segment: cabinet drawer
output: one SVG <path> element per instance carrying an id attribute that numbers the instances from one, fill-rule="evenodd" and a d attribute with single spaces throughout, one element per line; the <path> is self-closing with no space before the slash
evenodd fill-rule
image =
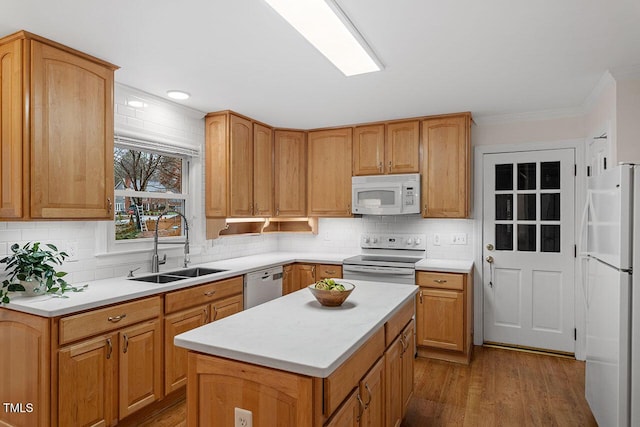
<path id="1" fill-rule="evenodd" d="M 417 277 L 417 285 L 435 288 L 457 290 L 464 290 L 464 274 L 450 273 L 422 272 L 418 272 Z"/>
<path id="2" fill-rule="evenodd" d="M 166 294 L 165 299 L 165 313 L 169 313 L 198 305 L 205 304 L 214 300 L 242 293 L 243 289 L 243 280 L 242 276 L 232 278 L 218 281 Z"/>
<path id="3" fill-rule="evenodd" d="M 151 318 L 158 317 L 161 313 L 161 296 L 157 296 L 141 300 L 112 306 L 62 318 L 59 323 L 59 343 L 62 345 L 80 339 L 92 336 L 146 320 Z"/>
<path id="4" fill-rule="evenodd" d="M 385 333 L 386 347 L 388 347 L 396 338 L 411 319 L 415 311 L 415 302 L 413 298 L 401 307 L 395 315 L 385 323 Z"/>
<path id="5" fill-rule="evenodd" d="M 333 413 L 344 399 L 359 383 L 361 379 L 372 366 L 379 357 L 383 355 L 385 347 L 384 328 L 381 327 L 372 337 L 359 348 L 356 352 L 331 374 L 328 378 L 324 379 L 324 409 L 326 415 Z"/>
<path id="6" fill-rule="evenodd" d="M 338 265 L 324 264 L 316 264 L 316 280 L 320 280 L 326 278 L 342 278 L 342 267 Z"/>

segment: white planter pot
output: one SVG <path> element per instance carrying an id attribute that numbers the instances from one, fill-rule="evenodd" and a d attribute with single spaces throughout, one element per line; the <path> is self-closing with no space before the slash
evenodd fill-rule
<path id="1" fill-rule="evenodd" d="M 26 290 L 22 293 L 26 296 L 37 296 L 42 295 L 46 293 L 46 285 L 36 280 L 20 280 L 20 283 Z"/>

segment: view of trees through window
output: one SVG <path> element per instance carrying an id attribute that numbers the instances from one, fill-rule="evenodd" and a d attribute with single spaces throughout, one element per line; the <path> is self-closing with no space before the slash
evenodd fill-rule
<path id="1" fill-rule="evenodd" d="M 155 230 L 157 217 L 164 211 L 169 211 L 160 221 L 158 234 L 162 237 L 171 236 L 178 236 L 182 234 L 183 226 L 180 216 L 170 211 L 185 213 L 185 197 L 182 193 L 183 177 L 183 158 L 162 154 L 135 150 L 116 146 L 114 150 L 115 204 L 115 228 L 116 240 L 147 238 L 153 237 Z"/>

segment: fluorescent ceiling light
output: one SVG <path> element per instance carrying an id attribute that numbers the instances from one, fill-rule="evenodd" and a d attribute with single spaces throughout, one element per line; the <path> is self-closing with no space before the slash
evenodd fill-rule
<path id="1" fill-rule="evenodd" d="M 347 76 L 379 71 L 382 69 L 382 65 L 364 39 L 338 5 L 332 0 L 265 0 L 268 4 L 338 68 Z"/>
<path id="2" fill-rule="evenodd" d="M 186 92 L 179 90 L 171 90 L 167 91 L 167 96 L 173 99 L 180 100 L 185 100 L 189 98 L 190 94 Z"/>

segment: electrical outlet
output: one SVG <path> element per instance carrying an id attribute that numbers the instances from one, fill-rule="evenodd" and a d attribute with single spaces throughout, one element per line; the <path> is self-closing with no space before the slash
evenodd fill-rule
<path id="1" fill-rule="evenodd" d="M 76 241 L 72 241 L 67 244 L 67 248 L 66 252 L 68 256 L 67 261 L 70 262 L 74 262 L 78 261 L 78 242 Z"/>
<path id="2" fill-rule="evenodd" d="M 467 243 L 467 234 L 465 233 L 456 233 L 451 235 L 451 244 L 456 245 L 466 245 Z"/>
<path id="3" fill-rule="evenodd" d="M 252 427 L 252 412 L 248 410 L 236 407 L 235 406 L 234 414 L 235 422 L 233 427 Z"/>
<path id="4" fill-rule="evenodd" d="M 433 243 L 436 247 L 437 246 L 441 245 L 441 238 L 440 234 L 435 233 L 433 239 Z"/>

